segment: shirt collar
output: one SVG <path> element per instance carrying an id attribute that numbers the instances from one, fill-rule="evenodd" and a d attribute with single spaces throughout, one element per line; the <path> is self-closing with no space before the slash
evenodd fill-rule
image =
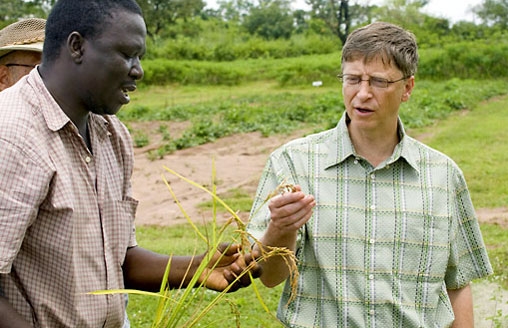
<path id="1" fill-rule="evenodd" d="M 66 125 L 71 122 L 69 117 L 64 112 L 55 100 L 46 87 L 37 69 L 31 71 L 28 78 L 28 82 L 40 96 L 39 95 L 40 109 L 48 127 L 50 130 L 55 132 L 61 129 Z M 89 124 L 90 124 L 99 129 L 101 136 L 108 136 L 108 121 L 102 116 L 91 113 Z"/>
<path id="2" fill-rule="evenodd" d="M 348 158 L 352 156 L 357 157 L 354 147 L 350 138 L 347 123 L 350 120 L 345 111 L 335 129 L 333 129 L 330 135 L 331 140 L 328 140 L 327 145 L 336 145 L 335 149 L 329 149 L 325 165 L 327 169 L 343 162 Z M 419 158 L 417 151 L 418 148 L 411 145 L 415 141 L 405 133 L 403 124 L 399 117 L 398 122 L 398 130 L 400 141 L 396 146 L 392 155 L 386 160 L 385 165 L 389 165 L 400 160 L 404 160 L 417 171 L 418 171 L 417 159 Z"/>
<path id="3" fill-rule="evenodd" d="M 63 111 L 52 96 L 49 91 L 46 87 L 37 69 L 30 71 L 28 78 L 28 84 L 30 84 L 38 95 L 37 99 L 40 103 L 38 110 L 40 110 L 44 118 L 49 129 L 53 131 L 57 131 L 63 128 L 66 124 L 70 122 L 69 118 Z"/>

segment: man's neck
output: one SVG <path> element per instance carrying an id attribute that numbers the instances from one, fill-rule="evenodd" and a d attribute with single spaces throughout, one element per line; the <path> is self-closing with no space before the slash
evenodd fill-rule
<path id="1" fill-rule="evenodd" d="M 88 131 L 88 123 L 90 112 L 77 101 L 78 98 L 74 96 L 73 83 L 67 83 L 65 77 L 67 76 L 58 66 L 53 65 L 48 68 L 43 64 L 39 66 L 39 72 L 44 83 L 49 92 L 69 119 L 73 122 L 89 149 L 90 149 L 90 139 Z"/>
<path id="2" fill-rule="evenodd" d="M 378 130 L 372 131 L 368 131 L 355 129 L 349 126 L 349 134 L 354 147 L 357 154 L 368 161 L 373 167 L 376 167 L 391 156 L 396 146 L 400 140 L 397 129 L 389 131 L 382 131 Z"/>

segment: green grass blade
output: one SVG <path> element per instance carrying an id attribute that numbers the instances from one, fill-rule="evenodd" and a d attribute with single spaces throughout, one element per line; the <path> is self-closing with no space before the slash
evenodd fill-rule
<path id="1" fill-rule="evenodd" d="M 211 191 L 199 184 L 187 178 L 186 178 L 175 171 L 165 166 L 163 166 L 165 170 L 190 184 L 203 191 L 209 194 L 210 195 L 228 211 L 232 216 L 236 218 L 241 222 L 240 218 L 238 216 L 235 211 L 230 208 L 223 200 Z"/>
<path id="2" fill-rule="evenodd" d="M 171 194 L 175 202 L 180 209 L 182 213 L 187 220 L 189 224 L 190 224 L 201 239 L 208 243 L 208 239 L 202 234 L 189 216 L 179 201 L 169 183 L 165 177 L 166 176 L 162 176 L 162 178 L 164 182 Z"/>

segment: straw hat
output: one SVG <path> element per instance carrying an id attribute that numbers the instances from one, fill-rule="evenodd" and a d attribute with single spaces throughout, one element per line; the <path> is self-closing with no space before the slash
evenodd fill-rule
<path id="1" fill-rule="evenodd" d="M 0 30 L 0 58 L 12 51 L 19 50 L 42 52 L 44 37 L 44 31 L 46 23 L 46 19 L 34 18 L 22 20 L 7 26 L 4 29 Z"/>

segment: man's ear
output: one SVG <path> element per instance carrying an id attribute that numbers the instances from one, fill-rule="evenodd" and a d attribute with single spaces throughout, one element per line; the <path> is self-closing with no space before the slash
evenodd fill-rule
<path id="1" fill-rule="evenodd" d="M 415 80 L 414 76 L 410 76 L 406 82 L 405 86 L 405 90 L 403 94 L 402 93 L 401 101 L 404 102 L 408 101 L 410 97 L 413 90 L 415 84 Z"/>
<path id="2" fill-rule="evenodd" d="M 72 60 L 76 63 L 81 63 L 83 54 L 84 53 L 83 48 L 84 39 L 79 32 L 72 32 L 69 36 L 67 40 L 67 48 L 71 56 Z"/>
<path id="3" fill-rule="evenodd" d="M 9 69 L 8 67 L 4 65 L 0 65 L 0 92 L 9 87 L 10 85 L 10 74 Z"/>

